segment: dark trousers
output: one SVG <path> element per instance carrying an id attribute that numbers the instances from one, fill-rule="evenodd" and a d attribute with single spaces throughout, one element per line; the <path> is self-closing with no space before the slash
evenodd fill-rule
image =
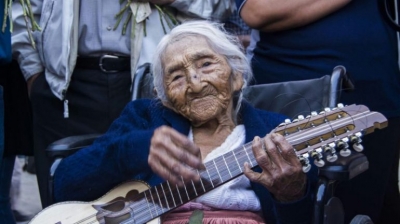
<path id="1" fill-rule="evenodd" d="M 95 133 L 104 133 L 110 125 L 120 114 L 122 110 L 131 98 L 130 88 L 131 84 L 131 76 L 130 71 L 126 71 L 115 73 L 105 73 L 99 70 L 75 69 L 66 96 L 69 107 L 69 118 L 64 118 L 64 103 L 53 95 L 43 73 L 35 81 L 32 86 L 31 93 L 31 98 L 33 113 L 34 145 L 34 154 L 36 171 L 42 206 L 46 208 L 49 204 L 48 191 L 48 177 L 50 162 L 46 155 L 45 150 L 48 145 L 53 142 L 62 138 L 70 136 Z"/>
<path id="2" fill-rule="evenodd" d="M 400 121 L 400 117 L 388 119 L 388 127 L 365 136 L 362 143 L 365 148 L 363 152 L 367 157 L 369 162 L 369 169 L 365 172 L 348 181 L 339 184 L 336 190 L 336 194 L 341 200 L 343 204 L 345 213 L 345 223 L 349 223 L 354 216 L 360 214 L 369 215 L 375 224 L 396 224 L 400 223 L 400 199 L 398 183 L 399 145 Z"/>
<path id="3" fill-rule="evenodd" d="M 0 66 L 0 223 L 5 223 L 12 224 L 16 222 L 11 209 L 10 198 L 10 188 L 16 155 L 33 155 L 33 150 L 31 109 L 28 97 L 26 83 L 20 70 L 17 62 L 13 61 L 12 63 Z"/>
<path id="4" fill-rule="evenodd" d="M 4 94 L 4 151 L 4 156 L 19 155 L 33 155 L 32 118 L 32 114 L 31 107 L 27 91 L 27 86 L 18 64 L 15 60 L 11 63 L 0 67 L 0 85 L 3 86 Z"/>

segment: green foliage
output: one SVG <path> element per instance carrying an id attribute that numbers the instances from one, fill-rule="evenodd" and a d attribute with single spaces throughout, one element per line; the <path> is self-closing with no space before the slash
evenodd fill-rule
<path id="1" fill-rule="evenodd" d="M 33 39 L 32 32 L 41 30 L 40 27 L 35 20 L 33 14 L 31 5 L 30 0 L 22 0 L 18 1 L 20 2 L 22 8 L 27 30 L 31 44 L 33 48 L 36 48 L 35 43 Z M 12 15 L 12 0 L 5 0 L 4 17 L 3 16 L 2 32 L 4 32 L 7 26 L 7 18 L 11 19 L 10 20 L 10 32 L 14 31 L 13 30 Z"/>
<path id="2" fill-rule="evenodd" d="M 117 20 L 112 30 L 116 30 L 121 22 L 125 14 L 126 15 L 127 15 L 124 21 L 122 31 L 122 35 L 125 35 L 128 24 L 132 21 L 132 15 L 133 17 L 133 21 L 136 21 L 137 16 L 139 7 L 136 7 L 134 14 L 130 6 L 132 2 L 133 4 L 133 0 L 119 0 L 119 3 L 124 5 L 120 11 L 115 15 L 116 20 Z M 178 22 L 174 16 L 169 12 L 167 8 L 163 7 L 150 3 L 151 7 L 155 7 L 159 13 L 160 17 L 160 23 L 162 24 L 163 30 L 165 34 L 167 33 L 165 27 L 164 21 L 166 21 L 167 25 L 171 30 L 174 26 L 178 25 Z M 145 36 L 147 35 L 146 32 L 146 19 L 143 23 L 143 27 Z M 132 26 L 136 26 L 135 22 Z M 133 38 L 135 34 L 133 33 L 132 39 Z"/>

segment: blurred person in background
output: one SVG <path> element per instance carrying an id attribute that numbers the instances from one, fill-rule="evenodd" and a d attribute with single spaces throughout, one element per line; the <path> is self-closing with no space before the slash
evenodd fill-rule
<path id="1" fill-rule="evenodd" d="M 141 65 L 149 61 L 159 41 L 175 24 L 188 19 L 205 19 L 221 21 L 226 19 L 236 7 L 233 0 L 222 1 L 214 0 L 209 1 L 197 0 L 152 0 L 129 3 L 125 1 L 113 0 L 58 1 L 44 0 L 31 0 L 32 10 L 42 30 L 34 33 L 37 50 L 27 47 L 30 43 L 29 37 L 24 26 L 23 12 L 19 6 L 14 4 L 13 12 L 15 26 L 12 39 L 13 45 L 13 52 L 19 63 L 27 83 L 34 116 L 34 150 L 36 170 L 41 198 L 42 206 L 46 207 L 51 203 L 47 197 L 49 163 L 46 157 L 45 150 L 50 143 L 67 136 L 105 132 L 113 120 L 118 117 L 122 109 L 131 99 L 131 83 L 136 70 Z"/>
<path id="2" fill-rule="evenodd" d="M 358 214 L 368 215 L 376 223 L 400 223 L 400 200 L 398 184 L 399 144 L 398 135 L 400 131 L 400 75 L 398 61 L 398 44 L 395 30 L 390 27 L 379 7 L 379 0 L 365 0 L 361 1 L 341 0 L 328 1 L 306 0 L 290 1 L 268 0 L 237 0 L 240 15 L 249 26 L 258 31 L 258 35 L 254 35 L 258 40 L 254 45 L 252 64 L 256 84 L 289 81 L 316 78 L 326 74 L 330 74 L 333 68 L 338 65 L 343 65 L 346 69 L 355 86 L 355 91 L 348 93 L 343 93 L 341 100 L 346 104 L 365 104 L 370 110 L 382 112 L 388 119 L 389 127 L 363 138 L 364 152 L 369 161 L 369 168 L 366 172 L 347 182 L 340 183 L 335 193 L 342 201 L 344 206 L 346 223 Z"/>

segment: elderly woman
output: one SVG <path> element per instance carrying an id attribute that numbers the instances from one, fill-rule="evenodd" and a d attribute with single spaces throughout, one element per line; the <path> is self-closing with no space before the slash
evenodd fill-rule
<path id="1" fill-rule="evenodd" d="M 55 197 L 57 201 L 76 200 L 95 200 L 117 185 L 133 178 L 145 181 L 152 186 L 168 181 L 162 189 L 184 194 L 170 198 L 170 203 L 158 205 L 170 212 L 162 215 L 162 223 L 187 223 L 194 210 L 199 210 L 204 223 L 310 223 L 312 208 L 312 188 L 315 176 L 304 174 L 293 148 L 281 135 L 275 134 L 271 131 L 286 117 L 280 115 L 255 109 L 241 99 L 241 91 L 252 77 L 251 69 L 236 39 L 223 31 L 219 25 L 201 21 L 185 23 L 173 29 L 159 44 L 153 64 L 154 83 L 158 98 L 154 100 L 137 100 L 128 104 L 122 114 L 112 125 L 107 133 L 95 141 L 93 145 L 78 152 L 62 161 L 55 174 Z M 233 162 L 240 165 L 238 169 L 244 173 L 229 181 L 222 181 L 224 173 L 218 171 L 217 158 L 252 141 L 250 151 L 246 153 L 248 160 L 240 160 L 235 156 L 225 160 L 223 165 Z M 186 203 L 184 198 L 196 184 L 203 186 L 194 190 L 196 198 Z M 210 191 L 206 190 L 208 186 L 214 186 L 216 179 L 221 180 L 220 186 Z M 213 179 L 210 174 L 217 166 L 217 178 Z M 156 190 L 158 198 L 168 197 Z M 260 166 L 252 170 L 255 162 Z M 197 192 L 202 188 L 206 192 Z M 250 159 L 254 155 L 255 161 Z"/>

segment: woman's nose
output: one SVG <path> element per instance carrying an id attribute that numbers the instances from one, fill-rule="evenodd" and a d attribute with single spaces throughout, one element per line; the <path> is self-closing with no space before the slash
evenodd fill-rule
<path id="1" fill-rule="evenodd" d="M 193 92 L 199 92 L 201 91 L 203 86 L 202 84 L 200 75 L 197 74 L 197 72 L 193 71 L 188 75 L 188 81 L 190 88 Z"/>

